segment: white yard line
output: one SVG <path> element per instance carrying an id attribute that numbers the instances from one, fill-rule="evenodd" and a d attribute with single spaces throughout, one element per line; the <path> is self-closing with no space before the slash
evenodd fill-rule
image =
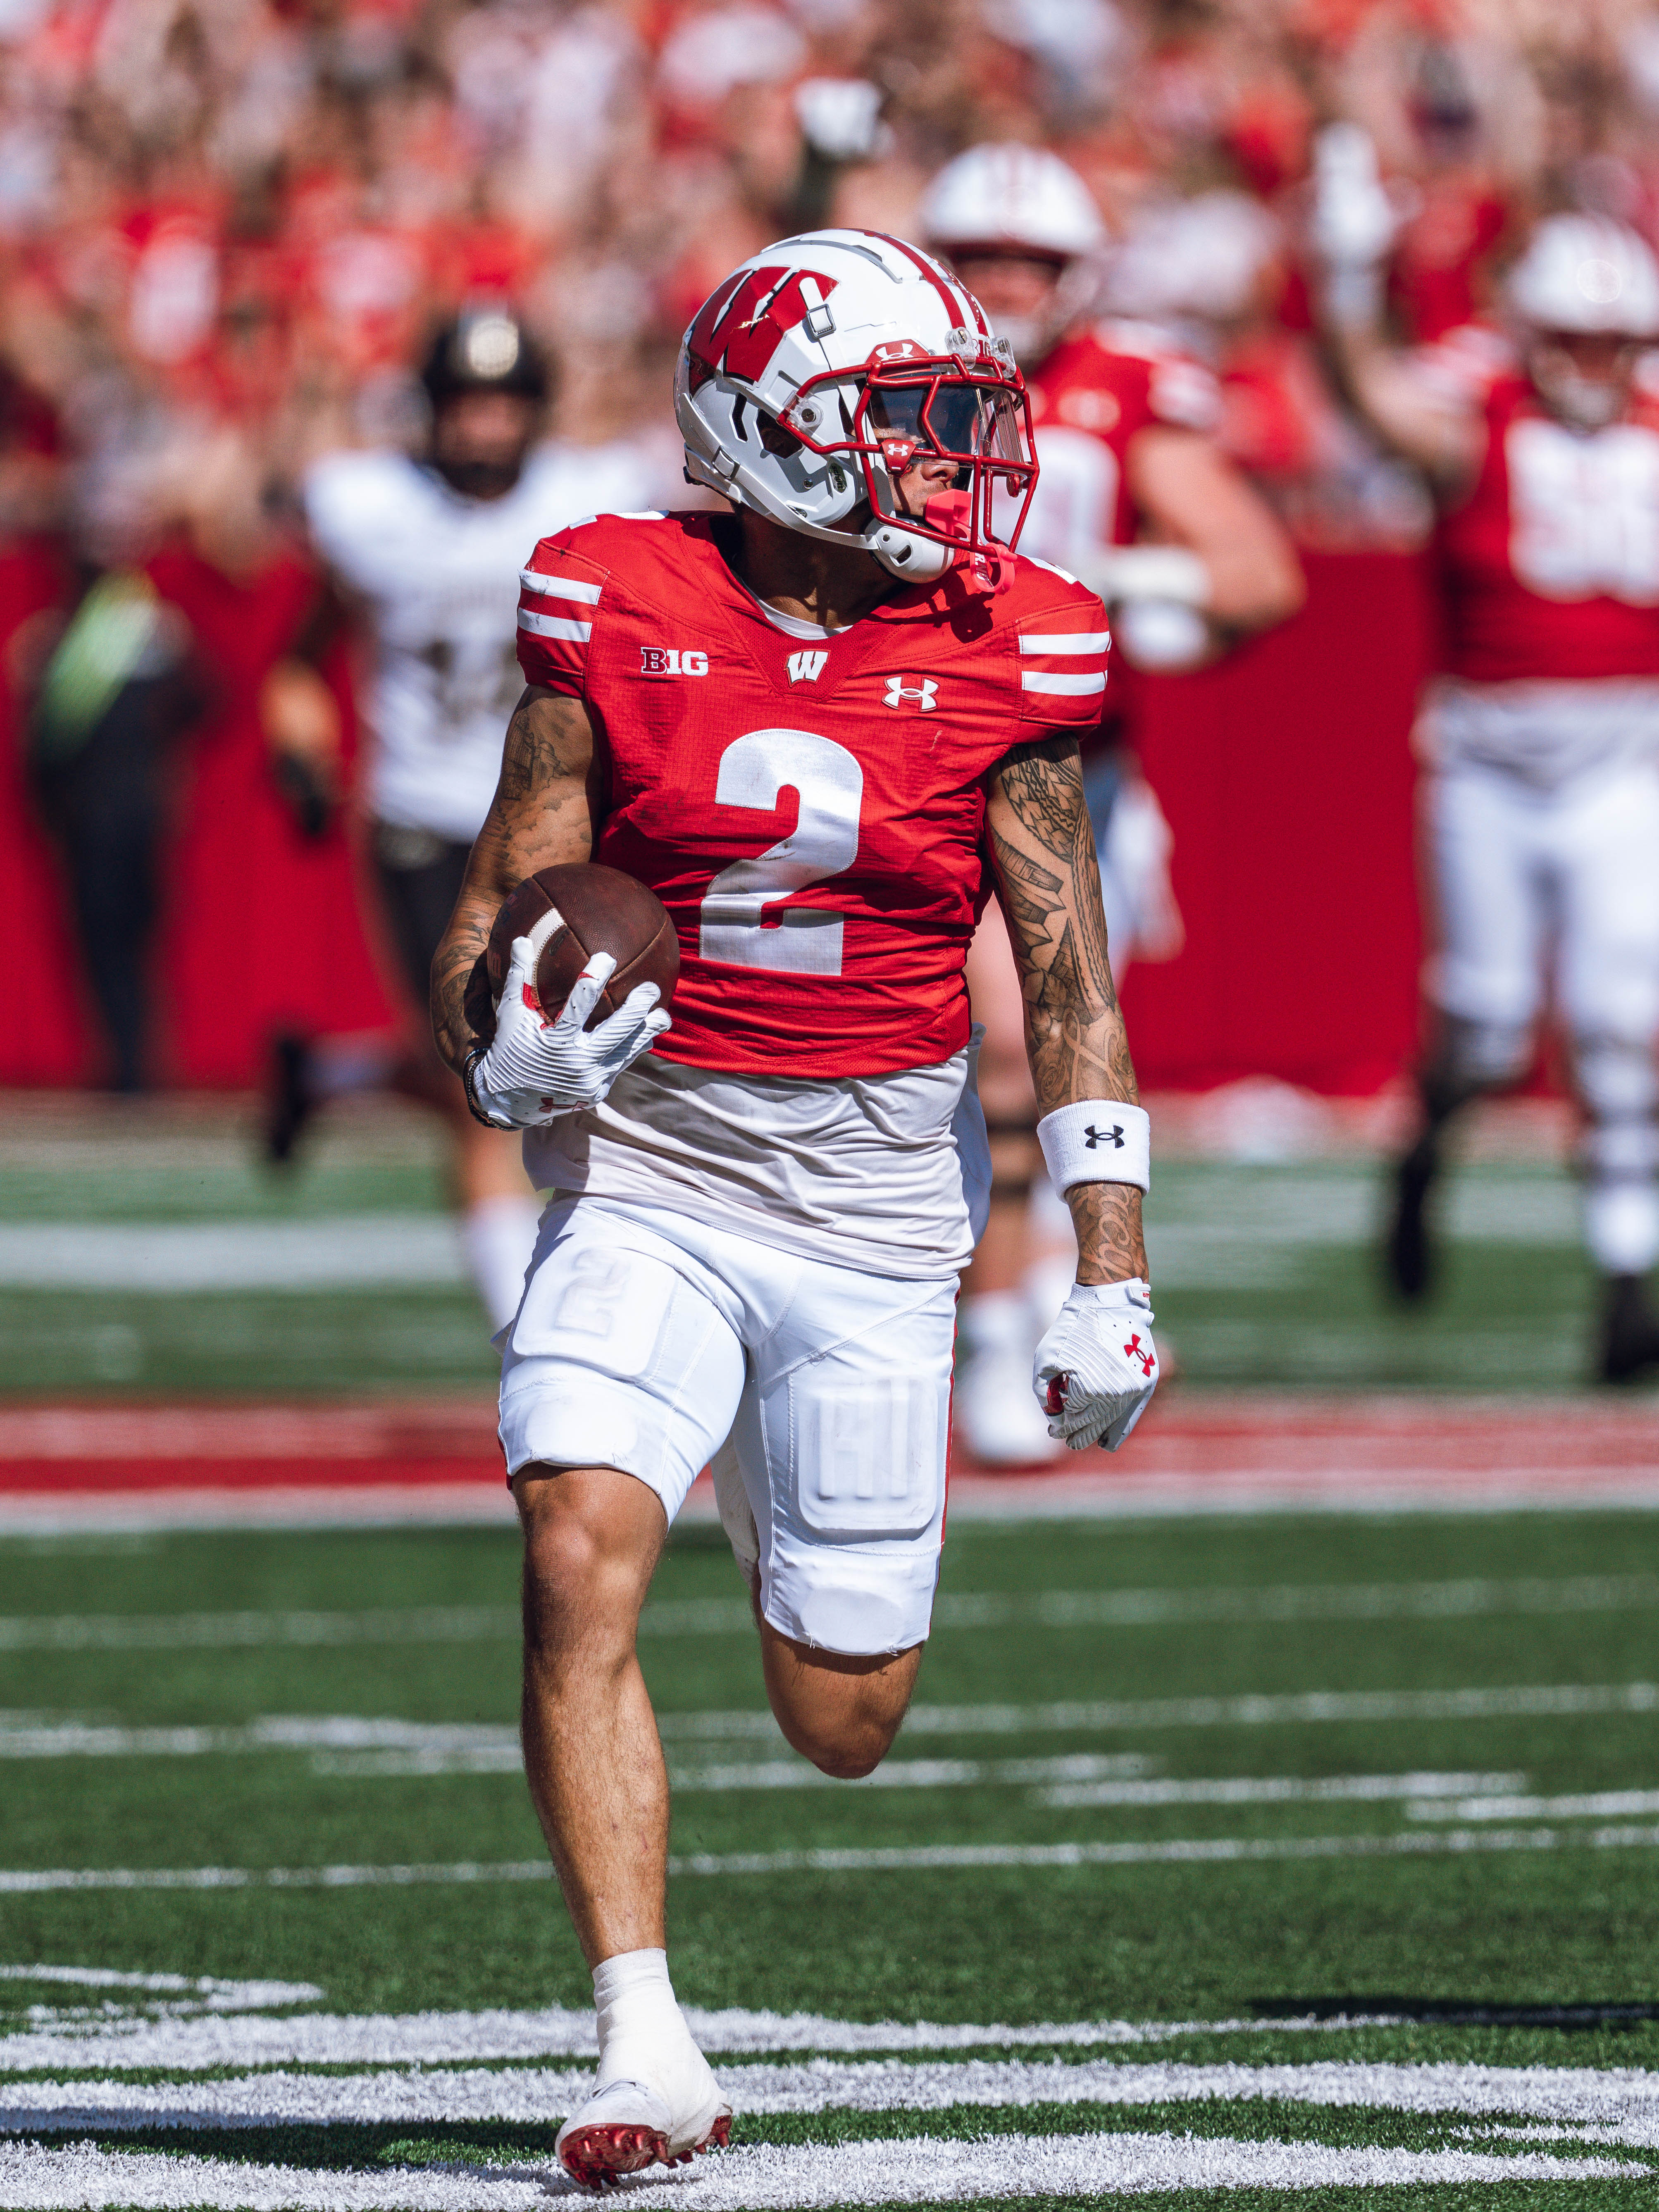
<path id="1" fill-rule="evenodd" d="M 1659 1576 L 1628 1576 L 1273 1587 L 945 1594 L 935 1602 L 934 1623 L 949 1629 L 1006 1626 L 1134 1627 L 1206 1620 L 1237 1621 L 1425 1619 L 1639 1611 L 1659 1607 Z M 0 1616 L 0 1650 L 152 1649 L 516 1641 L 522 1627 L 517 1607 L 484 1606 L 369 1610 L 130 1615 Z M 665 1601 L 646 1607 L 641 1632 L 654 1635 L 751 1633 L 752 1618 L 745 1600 Z"/>
<path id="2" fill-rule="evenodd" d="M 446 1214 L 367 1213 L 301 1221 L 254 1219 L 181 1223 L 0 1223 L 0 1288 L 102 1289 L 130 1293 L 183 1293 L 216 1291 L 305 1291 L 380 1284 L 459 1284 L 466 1279 L 454 1224 Z"/>
<path id="3" fill-rule="evenodd" d="M 1073 2102 L 1128 2107 L 1164 2103 L 1273 2100 L 1307 2106 L 1510 2117 L 1598 2128 L 1599 2140 L 1628 2148 L 1659 2148 L 1659 2076 L 1638 2069 L 1504 2068 L 1446 2063 L 1423 2065 L 1334 2060 L 1304 2064 L 1267 2064 L 923 2059 L 850 2062 L 819 2057 L 805 2063 L 722 2065 L 718 2079 L 740 2115 L 806 2114 L 834 2110 L 939 2112 L 963 2106 L 992 2110 Z M 588 2068 L 414 2069 L 350 2075 L 265 2070 L 228 2080 L 163 2082 L 32 2081 L 0 2083 L 0 2124 L 11 2130 L 295 2124 L 505 2122 L 541 2124 L 563 2118 L 592 2082 Z"/>
<path id="4" fill-rule="evenodd" d="M 692 1854 L 670 1858 L 669 1871 L 678 1876 L 763 1875 L 788 1872 L 831 1873 L 1258 1862 L 1352 1857 L 1426 1856 L 1577 1849 L 1650 1849 L 1659 1847 L 1659 1826 L 1620 1825 L 1593 1829 L 1422 1828 L 1401 1833 L 1269 1838 L 1218 1838 L 1135 1841 L 801 1849 L 747 1854 Z M 72 1869 L 0 1870 L 0 1895 L 64 1892 L 348 1888 L 550 1881 L 550 1867 L 544 1861 L 325 1865 L 297 1868 Z"/>
<path id="5" fill-rule="evenodd" d="M 949 2203 L 1043 2195 L 1080 2197 L 1201 2189 L 1406 2186 L 1521 2180 L 1573 2180 L 1651 2173 L 1650 2166 L 1604 2158 L 1352 2148 L 1211 2137 L 1133 2135 L 1011 2136 L 973 2144 L 950 2139 L 742 2148 L 704 2160 L 681 2177 L 640 2177 L 616 2194 L 646 2212 L 705 2207 L 713 2212 L 799 2212 L 848 2203 Z M 545 2167 L 405 2168 L 390 2172 L 313 2172 L 216 2160 L 105 2153 L 88 2145 L 62 2151 L 0 2147 L 0 2195 L 17 2212 L 64 2207 L 228 2207 L 253 2212 L 528 2212 L 554 2198 L 586 2194 Z"/>
<path id="6" fill-rule="evenodd" d="M 314 1984 L 270 1980 L 241 1981 L 167 1973 L 148 1973 L 45 1963 L 0 1965 L 0 1980 L 106 1990 L 118 1989 L 194 1999 L 214 2009 L 249 2010 L 320 2001 L 325 1992 Z"/>
<path id="7" fill-rule="evenodd" d="M 1418 1691 L 1333 1692 L 1133 1700 L 1077 1700 L 1026 1705 L 914 1705 L 905 1718 L 904 1735 L 971 1736 L 1308 1723 L 1647 1714 L 1659 1711 L 1659 1686 L 1638 1681 L 1608 1685 L 1539 1685 Z M 261 1735 L 258 1747 L 327 1750 L 439 1750 L 502 1752 L 514 1738 L 509 1727 L 421 1723 L 356 1717 L 278 1717 L 252 1725 L 275 1733 Z M 33 1715 L 0 1715 L 0 1740 L 21 1746 L 15 1755 L 51 1756 L 54 1747 L 89 1755 L 133 1755 L 136 1747 L 179 1756 L 246 1743 L 250 1730 L 204 1728 L 132 1729 Z M 776 1723 L 765 1709 L 661 1711 L 657 1724 L 665 1742 L 778 1741 Z M 21 1750 L 25 1737 L 39 1741 L 40 1751 Z M 343 1732 L 382 1730 L 379 1737 Z"/>
<path id="8" fill-rule="evenodd" d="M 0 2037 L 0 2075 L 57 2069 L 112 2074 L 141 2070 L 187 2073 L 229 2067 L 360 2064 L 387 2067 L 593 2057 L 597 2052 L 593 2012 L 555 2007 L 536 2011 L 504 2009 L 398 2015 L 294 2014 L 284 2018 L 68 2017 Z M 686 2017 L 701 2046 L 711 2055 L 813 2051 L 839 2054 L 1024 2048 L 1056 2049 L 1154 2045 L 1192 2035 L 1328 2033 L 1356 2025 L 1351 2018 L 1150 2021 L 1107 2021 L 1033 2023 L 858 2022 L 813 2014 L 686 2007 Z M 34 2092 L 26 2085 L 18 2093 L 25 2106 Z M 69 2094 L 87 2096 L 85 2083 Z"/>
<path id="9" fill-rule="evenodd" d="M 1334 1692 L 1130 1700 L 1074 1700 L 1029 1705 L 913 1705 L 904 1722 L 904 1739 L 925 1735 L 957 1736 L 1222 1727 L 1599 1715 L 1620 1712 L 1646 1714 L 1659 1711 L 1659 1686 L 1640 1681 L 1610 1685 L 1530 1685 L 1419 1691 Z M 659 1730 L 668 1741 L 775 1740 L 775 1723 L 765 1711 L 715 1711 L 659 1714 Z"/>
<path id="10" fill-rule="evenodd" d="M 1474 1822 L 1538 1819 L 1625 1819 L 1659 1814 L 1659 1790 L 1626 1790 L 1548 1796 L 1518 1794 L 1486 1794 L 1439 1802 L 1424 1802 L 1408 1806 L 1408 1817 L 1420 1821 L 1462 1820 Z"/>

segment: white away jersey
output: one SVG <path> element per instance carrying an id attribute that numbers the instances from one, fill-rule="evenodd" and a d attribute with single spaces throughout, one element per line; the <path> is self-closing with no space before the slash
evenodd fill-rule
<path id="1" fill-rule="evenodd" d="M 523 685 L 515 655 L 519 569 L 536 541 L 597 512 L 629 511 L 648 504 L 656 473 L 645 456 L 623 443 L 586 450 L 553 443 L 532 453 L 514 491 L 494 501 L 465 498 L 416 459 L 392 451 L 335 453 L 314 466 L 304 488 L 307 517 L 315 546 L 343 583 L 368 606 L 374 636 L 374 664 L 362 706 L 373 744 L 367 785 L 370 811 L 380 819 L 469 842 L 483 823 L 496 785 L 507 722 Z"/>

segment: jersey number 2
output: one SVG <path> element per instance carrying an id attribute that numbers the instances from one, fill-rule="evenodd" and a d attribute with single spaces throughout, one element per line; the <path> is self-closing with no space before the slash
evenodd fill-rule
<path id="1" fill-rule="evenodd" d="M 716 804 L 774 813 L 783 789 L 794 788 L 799 813 L 794 831 L 753 859 L 735 861 L 714 877 L 701 908 L 699 952 L 706 959 L 767 970 L 834 976 L 842 972 L 843 921 L 840 915 L 783 903 L 787 894 L 839 873 L 852 865 L 858 848 L 864 778 L 858 760 L 840 744 L 813 732 L 779 727 L 749 732 L 734 741 L 720 757 Z M 775 909 L 770 924 L 763 918 L 767 908 Z"/>

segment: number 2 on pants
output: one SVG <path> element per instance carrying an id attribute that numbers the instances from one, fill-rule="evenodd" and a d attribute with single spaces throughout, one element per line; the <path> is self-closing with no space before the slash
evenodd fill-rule
<path id="1" fill-rule="evenodd" d="M 763 925 L 763 908 L 779 908 L 787 894 L 842 872 L 857 857 L 863 784 L 860 764 L 847 749 L 814 732 L 780 727 L 749 732 L 735 740 L 720 757 L 715 796 L 717 804 L 772 813 L 783 790 L 793 787 L 799 797 L 799 817 L 794 831 L 753 859 L 736 861 L 715 875 L 701 908 L 699 951 L 702 957 L 736 965 L 799 974 L 840 975 L 842 965 L 843 921 L 840 915 L 784 904 L 770 926 Z"/>

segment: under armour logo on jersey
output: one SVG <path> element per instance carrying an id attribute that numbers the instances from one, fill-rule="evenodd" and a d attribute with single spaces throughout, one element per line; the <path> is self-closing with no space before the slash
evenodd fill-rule
<path id="1" fill-rule="evenodd" d="M 641 674 L 705 677 L 708 672 L 708 657 L 707 652 L 641 646 Z"/>
<path id="2" fill-rule="evenodd" d="M 896 709 L 911 703 L 918 713 L 933 711 L 939 685 L 934 679 L 912 679 L 902 675 L 894 675 L 885 680 L 884 704 L 889 708 Z"/>
<path id="3" fill-rule="evenodd" d="M 1115 1125 L 1108 1131 L 1098 1130 L 1092 1125 L 1089 1125 L 1085 1131 L 1085 1149 L 1094 1150 L 1102 1143 L 1109 1143 L 1117 1149 L 1125 1148 L 1125 1135 L 1122 1125 Z"/>
<path id="4" fill-rule="evenodd" d="M 1134 1332 L 1123 1347 L 1124 1352 L 1130 1358 L 1139 1362 L 1144 1376 L 1151 1376 L 1157 1362 L 1155 1352 L 1150 1346 L 1144 1346 L 1138 1332 Z"/>
<path id="5" fill-rule="evenodd" d="M 827 664 L 829 655 L 827 650 L 805 650 L 790 653 L 787 662 L 791 683 L 816 681 Z"/>

